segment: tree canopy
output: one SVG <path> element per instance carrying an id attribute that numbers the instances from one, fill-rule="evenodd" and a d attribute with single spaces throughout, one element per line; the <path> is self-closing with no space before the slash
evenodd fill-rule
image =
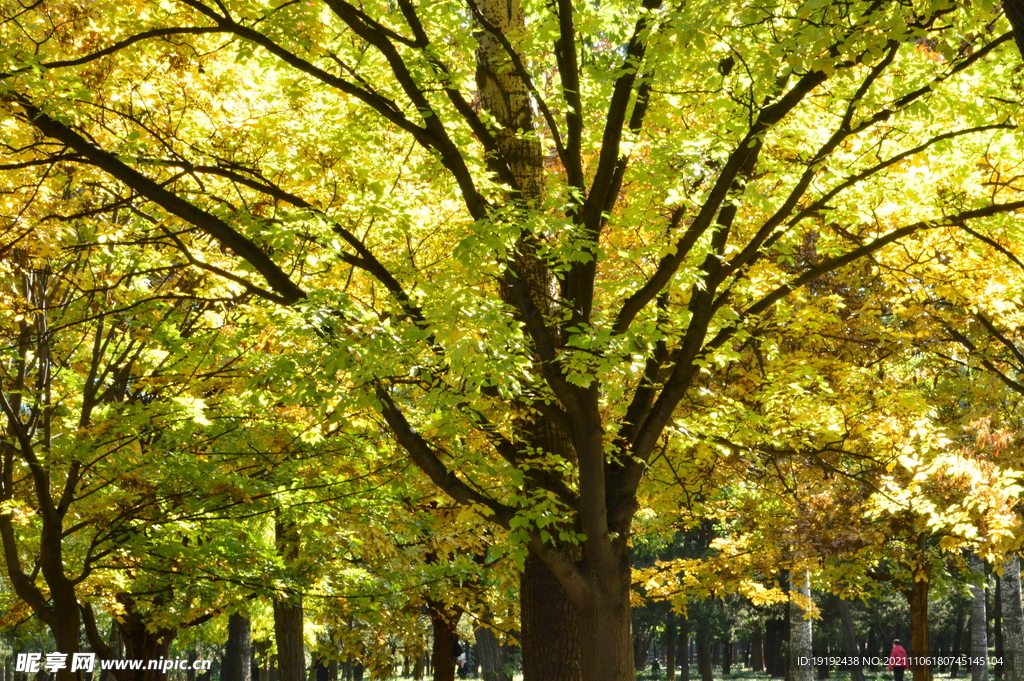
<path id="1" fill-rule="evenodd" d="M 997 565 L 1020 547 L 1018 454 L 1001 433 L 1016 428 L 1019 345 L 1022 75 L 1011 27 L 996 3 L 769 0 L 753 2 L 393 2 L 196 0 L 21 4 L 2 4 L 0 66 L 3 307 L 4 510 L 0 526 L 10 584 L 65 652 L 78 652 L 81 625 L 102 652 L 94 605 L 125 627 L 134 608 L 159 647 L 182 629 L 273 601 L 280 656 L 287 610 L 302 607 L 355 657 L 374 646 L 352 620 L 364 602 L 368 627 L 413 620 L 426 608 L 437 640 L 467 611 L 496 630 L 519 615 L 526 676 L 545 664 L 555 680 L 633 679 L 631 536 L 714 529 L 705 551 L 644 569 L 647 595 L 685 601 L 737 589 L 758 606 L 781 601 L 785 574 L 812 574 L 843 595 L 871 592 L 879 582 L 908 593 L 916 645 L 927 648 L 927 584 L 951 555 L 972 550 Z M 359 600 L 369 579 L 392 595 L 419 587 L 419 596 Z"/>

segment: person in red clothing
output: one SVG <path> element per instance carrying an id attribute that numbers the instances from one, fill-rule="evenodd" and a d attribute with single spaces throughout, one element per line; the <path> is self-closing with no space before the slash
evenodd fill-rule
<path id="1" fill-rule="evenodd" d="M 886 668 L 894 672 L 894 681 L 903 681 L 905 671 L 909 665 L 909 662 L 906 650 L 902 646 L 899 639 L 893 640 L 893 647 L 889 657 L 889 663 Z"/>

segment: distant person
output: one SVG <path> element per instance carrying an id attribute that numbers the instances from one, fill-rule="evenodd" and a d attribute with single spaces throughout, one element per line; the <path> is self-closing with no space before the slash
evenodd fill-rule
<path id="1" fill-rule="evenodd" d="M 654 658 L 651 666 L 651 670 L 653 674 L 659 674 L 661 670 L 660 661 L 656 658 Z"/>
<path id="2" fill-rule="evenodd" d="M 902 646 L 899 639 L 893 640 L 893 647 L 889 655 L 887 669 L 892 670 L 894 675 L 894 681 L 903 681 L 905 671 L 909 665 L 908 655 L 906 651 Z"/>

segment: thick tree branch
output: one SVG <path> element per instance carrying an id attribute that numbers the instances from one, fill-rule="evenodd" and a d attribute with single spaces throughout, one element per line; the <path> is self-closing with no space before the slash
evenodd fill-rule
<path id="1" fill-rule="evenodd" d="M 252 241 L 238 232 L 222 220 L 187 201 L 130 167 L 110 153 L 96 146 L 66 125 L 44 113 L 28 100 L 20 96 L 16 98 L 26 112 L 26 120 L 46 135 L 62 142 L 79 153 L 94 165 L 100 168 L 149 200 L 159 205 L 170 213 L 203 230 L 244 260 L 260 273 L 285 304 L 290 304 L 304 297 L 304 293 L 277 264 Z"/>

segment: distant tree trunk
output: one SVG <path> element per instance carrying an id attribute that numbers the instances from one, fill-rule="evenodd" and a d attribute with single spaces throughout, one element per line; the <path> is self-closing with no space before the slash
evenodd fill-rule
<path id="1" fill-rule="evenodd" d="M 278 654 L 279 681 L 304 681 L 305 659 L 303 635 L 303 611 L 301 594 L 283 594 L 273 601 L 274 625 Z M 284 559 L 286 566 L 292 563 L 299 557 L 300 541 L 297 524 L 293 521 L 285 521 L 278 516 L 275 521 L 275 537 L 278 554 Z"/>
<path id="2" fill-rule="evenodd" d="M 965 629 L 965 617 L 957 617 L 957 625 L 954 634 L 952 645 L 953 658 L 950 667 L 950 678 L 954 679 L 958 678 L 959 672 L 959 656 L 963 649 L 963 645 Z M 972 616 L 968 613 L 967 617 L 968 619 Z M 972 609 L 973 607 L 973 598 L 972 600 Z"/>
<path id="3" fill-rule="evenodd" d="M 970 651 L 972 659 L 971 670 L 972 681 L 988 681 L 988 667 L 987 663 L 988 647 L 986 600 L 984 565 L 982 560 L 976 556 L 972 556 L 970 562 L 973 580 L 970 587 L 972 597 L 971 602 L 971 646 Z M 987 661 L 983 664 L 973 664 L 973 658 L 985 657 Z"/>
<path id="4" fill-rule="evenodd" d="M 910 655 L 920 661 L 911 665 L 913 681 L 932 681 L 932 671 L 930 665 L 922 663 L 929 654 L 930 650 L 928 597 L 929 593 L 929 581 L 925 578 L 914 580 L 908 591 L 908 600 L 910 608 L 911 632 L 911 648 Z"/>
<path id="5" fill-rule="evenodd" d="M 690 681 L 690 671 L 689 667 L 690 661 L 690 639 L 689 635 L 690 627 L 689 618 L 683 618 L 680 624 L 680 634 L 679 653 L 678 655 L 680 672 L 679 677 L 679 681 Z"/>
<path id="6" fill-rule="evenodd" d="M 843 654 L 858 661 L 849 668 L 851 681 L 865 681 L 862 667 L 859 663 L 861 652 L 857 643 L 855 626 L 849 600 L 838 599 L 838 607 L 841 623 L 843 647 Z"/>
<path id="7" fill-rule="evenodd" d="M 713 681 L 712 643 L 709 628 L 709 624 L 705 622 L 701 624 L 697 637 L 697 656 L 698 670 L 702 681 Z"/>
<path id="8" fill-rule="evenodd" d="M 730 635 L 722 642 L 722 669 L 723 675 L 730 674 L 733 660 L 733 642 Z"/>
<path id="9" fill-rule="evenodd" d="M 676 655 L 675 646 L 677 637 L 675 612 L 670 609 L 666 617 L 665 630 L 665 655 L 666 677 L 667 681 L 674 681 L 675 677 Z"/>
<path id="10" fill-rule="evenodd" d="M 231 614 L 228 620 L 228 636 L 221 673 L 221 681 L 252 681 L 251 666 L 252 655 L 251 624 L 248 618 L 238 614 Z"/>
<path id="11" fill-rule="evenodd" d="M 1004 681 L 1024 681 L 1024 614 L 1022 610 L 1019 560 L 1017 556 L 1012 556 L 1004 562 L 1001 583 L 1001 590 L 1004 654 L 1003 663 Z"/>
<path id="12" fill-rule="evenodd" d="M 805 610 L 795 602 L 790 601 L 790 670 L 794 681 L 813 681 L 814 676 L 813 667 L 809 662 L 812 654 L 812 620 L 805 617 Z M 791 591 L 798 593 L 808 600 L 811 596 L 809 572 L 803 571 L 792 578 Z"/>
<path id="13" fill-rule="evenodd" d="M 450 608 L 439 602 L 431 599 L 426 599 L 433 632 L 432 660 L 433 664 L 433 681 L 453 681 L 455 677 L 455 648 L 458 643 L 458 637 L 456 631 L 461 612 Z"/>
<path id="14" fill-rule="evenodd" d="M 760 672 L 765 670 L 764 642 L 764 625 L 760 622 L 755 622 L 752 633 L 750 663 L 751 669 L 756 672 Z"/>
<path id="15" fill-rule="evenodd" d="M 486 627 L 478 627 L 475 633 L 476 647 L 484 681 L 512 681 L 512 677 L 508 674 L 506 666 L 509 662 L 511 649 L 507 646 L 501 645 L 493 631 Z"/>
<path id="16" fill-rule="evenodd" d="M 786 660 L 783 654 L 783 645 L 785 641 L 786 629 L 786 622 L 782 619 L 773 619 L 765 623 L 765 657 L 766 669 L 770 677 L 777 678 L 783 678 L 786 674 Z"/>
<path id="17" fill-rule="evenodd" d="M 634 629 L 632 642 L 633 652 L 633 662 L 634 668 L 638 671 L 644 669 L 649 655 L 649 651 L 652 638 L 652 632 L 650 629 L 646 630 L 638 630 Z"/>
<path id="18" fill-rule="evenodd" d="M 315 681 L 329 681 L 330 670 L 329 667 L 329 661 L 325 658 L 319 656 L 314 665 L 314 673 L 313 677 Z"/>

